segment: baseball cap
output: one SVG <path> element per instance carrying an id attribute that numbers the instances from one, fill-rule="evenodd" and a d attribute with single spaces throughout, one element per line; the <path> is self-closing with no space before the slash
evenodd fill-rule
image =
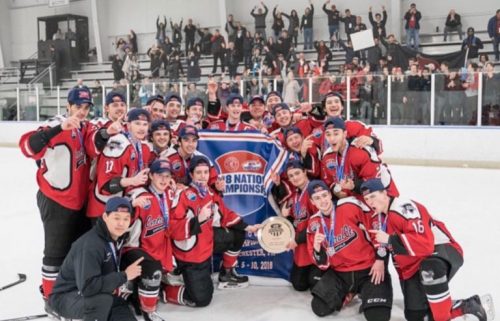
<path id="1" fill-rule="evenodd" d="M 88 87 L 83 86 L 85 87 L 80 87 L 74 88 L 69 91 L 67 99 L 70 104 L 83 105 L 81 104 L 87 103 L 93 105 L 91 92 L 88 88 Z"/>
<path id="2" fill-rule="evenodd" d="M 333 91 L 329 91 L 331 92 L 326 93 L 324 97 L 324 101 L 327 101 L 325 100 L 329 97 L 335 96 L 333 97 L 338 97 L 340 100 L 342 105 L 344 105 L 344 101 L 341 93 Z"/>
<path id="3" fill-rule="evenodd" d="M 296 127 L 294 126 L 284 130 L 285 141 L 289 136 L 289 135 L 296 134 L 300 134 L 302 137 L 302 133 L 298 127 Z"/>
<path id="4" fill-rule="evenodd" d="M 381 191 L 385 190 L 385 188 L 382 182 L 379 178 L 372 178 L 362 183 L 360 189 L 363 195 L 366 195 L 376 191 Z"/>
<path id="5" fill-rule="evenodd" d="M 330 192 L 330 191 L 328 187 L 324 181 L 320 180 L 314 180 L 310 182 L 307 187 L 307 192 L 311 197 L 314 193 L 325 190 Z"/>
<path id="6" fill-rule="evenodd" d="M 210 161 L 204 156 L 200 155 L 196 155 L 191 158 L 189 166 L 189 172 L 192 173 L 197 166 L 202 165 L 206 165 L 210 167 Z"/>
<path id="7" fill-rule="evenodd" d="M 281 103 L 279 103 L 273 106 L 272 111 L 272 115 L 274 116 L 276 115 L 278 111 L 283 110 L 290 110 L 289 105 L 283 102 Z"/>
<path id="8" fill-rule="evenodd" d="M 226 101 L 226 105 L 233 104 L 235 100 L 238 100 L 242 105 L 244 101 L 244 100 L 242 96 L 240 94 L 236 93 L 231 93 L 228 97 Z"/>
<path id="9" fill-rule="evenodd" d="M 149 98 L 148 99 L 146 103 L 146 105 L 150 105 L 154 102 L 157 101 L 163 103 L 161 104 L 165 104 L 163 97 L 160 95 L 157 95 L 153 96 Z"/>
<path id="10" fill-rule="evenodd" d="M 178 94 L 174 93 L 169 93 L 171 94 L 166 95 L 164 100 L 164 104 L 166 104 L 171 101 L 176 101 L 182 104 L 182 99 Z"/>
<path id="11" fill-rule="evenodd" d="M 192 106 L 196 106 L 195 105 L 199 106 L 204 107 L 204 103 L 203 99 L 202 99 L 198 97 L 192 97 L 194 98 L 190 98 L 187 103 L 186 109 L 188 109 Z"/>
<path id="12" fill-rule="evenodd" d="M 156 120 L 152 122 L 150 130 L 150 134 L 151 134 L 158 130 L 166 130 L 170 131 L 170 127 L 169 123 L 165 120 Z"/>
<path id="13" fill-rule="evenodd" d="M 340 129 L 344 130 L 346 129 L 344 120 L 340 117 L 336 116 L 337 117 L 330 117 L 326 120 L 324 124 L 324 130 L 333 128 L 336 129 Z"/>
<path id="14" fill-rule="evenodd" d="M 135 108 L 133 109 L 132 109 L 128 112 L 127 119 L 128 122 L 131 122 L 135 120 L 145 120 L 149 122 L 150 122 L 150 114 L 147 110 L 140 108 Z"/>
<path id="15" fill-rule="evenodd" d="M 265 101 L 263 97 L 259 95 L 255 95 L 250 99 L 249 103 L 250 105 L 254 103 L 254 102 L 258 100 L 265 104 Z"/>
<path id="16" fill-rule="evenodd" d="M 297 159 L 293 159 L 295 160 L 289 160 L 286 166 L 286 171 L 288 171 L 290 169 L 304 169 L 304 165 L 302 161 Z"/>
<path id="17" fill-rule="evenodd" d="M 131 203 L 129 199 L 124 197 L 112 197 L 106 202 L 105 211 L 108 214 L 112 212 L 127 212 L 131 214 L 132 216 L 132 207 Z"/>
<path id="18" fill-rule="evenodd" d="M 270 97 L 275 96 L 280 98 L 281 101 L 282 99 L 282 98 L 279 92 L 275 91 L 272 91 L 268 93 L 266 97 L 266 102 Z"/>
<path id="19" fill-rule="evenodd" d="M 115 91 L 110 91 L 106 96 L 105 100 L 105 104 L 108 105 L 112 103 L 113 103 L 113 98 L 117 97 L 120 98 L 121 102 L 127 103 L 126 102 L 126 100 L 122 93 Z"/>
<path id="20" fill-rule="evenodd" d="M 155 174 L 155 173 L 159 174 L 167 172 L 171 173 L 171 164 L 167 160 L 163 160 L 157 159 L 150 165 L 150 173 Z"/>
<path id="21" fill-rule="evenodd" d="M 196 127 L 191 125 L 187 125 L 185 126 L 179 130 L 179 136 L 181 139 L 186 137 L 190 135 L 194 136 L 197 138 L 199 138 L 198 131 Z"/>

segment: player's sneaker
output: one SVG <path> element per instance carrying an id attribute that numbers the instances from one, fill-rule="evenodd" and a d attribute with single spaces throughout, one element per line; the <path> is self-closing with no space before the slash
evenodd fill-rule
<path id="1" fill-rule="evenodd" d="M 165 319 L 164 319 L 155 311 L 156 312 L 152 312 L 146 313 L 148 312 L 143 312 L 143 317 L 145 321 L 165 321 Z"/>
<path id="2" fill-rule="evenodd" d="M 485 309 L 481 303 L 481 299 L 477 294 L 467 299 L 459 300 L 455 302 L 452 309 L 460 311 L 463 316 L 464 316 L 466 320 L 473 316 L 480 321 L 488 321 L 488 316 Z"/>
<path id="3" fill-rule="evenodd" d="M 239 288 L 243 288 L 248 286 L 248 276 L 244 276 L 240 275 L 236 272 L 235 268 L 226 269 L 221 267 L 218 278 L 219 282 L 218 288 L 221 289 Z"/>

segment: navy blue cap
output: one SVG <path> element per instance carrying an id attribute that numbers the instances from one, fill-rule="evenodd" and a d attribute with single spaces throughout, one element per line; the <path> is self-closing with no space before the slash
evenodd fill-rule
<path id="1" fill-rule="evenodd" d="M 376 191 L 381 191 L 385 190 L 385 188 L 382 182 L 379 178 L 372 178 L 362 183 L 360 189 L 363 195 L 366 195 Z"/>
<path id="2" fill-rule="evenodd" d="M 286 171 L 288 171 L 290 169 L 301 169 L 303 170 L 305 168 L 303 162 L 301 160 L 295 159 L 293 160 L 289 160 L 286 166 Z"/>
<path id="3" fill-rule="evenodd" d="M 130 122 L 137 120 L 144 120 L 150 122 L 151 119 L 150 114 L 147 110 L 140 108 L 134 108 L 129 111 L 127 117 L 127 121 Z"/>
<path id="4" fill-rule="evenodd" d="M 282 102 L 277 104 L 272 107 L 272 115 L 274 116 L 276 115 L 278 111 L 283 110 L 289 110 L 290 112 L 290 108 L 287 103 Z"/>
<path id="5" fill-rule="evenodd" d="M 336 116 L 337 117 L 330 117 L 326 120 L 324 124 L 324 130 L 333 128 L 336 129 L 340 129 L 344 130 L 346 129 L 344 120 L 340 117 Z"/>
<path id="6" fill-rule="evenodd" d="M 325 190 L 330 192 L 330 190 L 324 181 L 320 180 L 314 180 L 310 182 L 307 187 L 307 192 L 311 197 L 314 193 Z"/>
<path id="7" fill-rule="evenodd" d="M 294 127 L 292 127 L 285 129 L 284 134 L 285 140 L 287 139 L 289 135 L 296 134 L 300 134 L 302 137 L 302 133 L 298 127 L 292 126 Z"/>
<path id="8" fill-rule="evenodd" d="M 338 97 L 340 100 L 343 107 L 344 105 L 344 100 L 342 94 L 338 92 L 334 91 L 329 91 L 331 92 L 326 93 L 324 97 L 324 100 L 325 102 L 328 97 L 333 97 L 331 96 Z"/>
<path id="9" fill-rule="evenodd" d="M 167 172 L 171 173 L 171 163 L 166 160 L 158 159 L 154 161 L 153 162 L 150 166 L 150 173 L 154 174 L 156 173 L 158 174 Z"/>
<path id="10" fill-rule="evenodd" d="M 67 99 L 70 104 L 83 105 L 81 104 L 87 103 L 91 105 L 93 105 L 91 92 L 90 91 L 88 87 L 84 86 L 82 87 L 76 87 L 72 89 L 69 91 Z"/>
<path id="11" fill-rule="evenodd" d="M 164 104 L 166 104 L 171 101 L 177 101 L 182 104 L 182 99 L 178 94 L 174 93 L 169 93 L 171 94 L 166 95 L 164 100 Z"/>
<path id="12" fill-rule="evenodd" d="M 179 138 L 184 138 L 190 135 L 194 136 L 197 138 L 199 138 L 198 131 L 196 127 L 191 125 L 186 125 L 179 130 Z"/>
<path id="13" fill-rule="evenodd" d="M 162 103 L 163 104 L 165 103 L 163 97 L 160 95 L 157 95 L 153 96 L 149 98 L 148 99 L 146 103 L 146 105 L 150 105 L 154 102 L 157 101 Z"/>
<path id="14" fill-rule="evenodd" d="M 196 106 L 194 105 L 201 106 L 202 108 L 204 107 L 204 103 L 203 99 L 202 99 L 198 97 L 193 97 L 189 99 L 187 103 L 186 109 L 188 109 L 192 106 Z"/>
<path id="15" fill-rule="evenodd" d="M 105 100 L 105 104 L 108 105 L 114 102 L 113 99 L 113 98 L 117 97 L 120 98 L 121 102 L 122 102 L 126 103 L 126 99 L 122 93 L 117 91 L 110 91 L 106 96 Z"/>
<path id="16" fill-rule="evenodd" d="M 132 216 L 132 207 L 131 203 L 129 199 L 124 197 L 112 197 L 106 202 L 105 211 L 108 214 L 112 212 L 127 212 L 131 214 Z"/>
<path id="17" fill-rule="evenodd" d="M 244 101 L 244 100 L 242 96 L 240 94 L 236 93 L 232 93 L 227 97 L 226 101 L 226 105 L 233 104 L 235 100 L 238 100 L 242 105 Z"/>
<path id="18" fill-rule="evenodd" d="M 275 96 L 276 96 L 280 98 L 281 101 L 282 99 L 282 98 L 281 94 L 277 91 L 272 91 L 268 93 L 266 97 L 266 102 L 270 97 Z"/>
<path id="19" fill-rule="evenodd" d="M 161 120 L 156 120 L 152 122 L 150 130 L 150 134 L 151 134 L 158 130 L 166 130 L 170 131 L 170 126 L 168 122 L 166 120 L 160 119 Z"/>
<path id="20" fill-rule="evenodd" d="M 192 173 L 196 167 L 200 165 L 205 164 L 210 167 L 210 161 L 204 156 L 200 155 L 196 155 L 191 158 L 189 166 L 189 172 Z"/>
<path id="21" fill-rule="evenodd" d="M 265 103 L 265 101 L 263 97 L 259 95 L 255 95 L 250 99 L 249 103 L 250 105 L 254 103 L 256 101 L 261 101 L 264 105 Z"/>

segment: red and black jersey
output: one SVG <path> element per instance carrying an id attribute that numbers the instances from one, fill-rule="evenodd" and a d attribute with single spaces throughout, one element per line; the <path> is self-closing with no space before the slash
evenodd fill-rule
<path id="1" fill-rule="evenodd" d="M 324 153 L 321 162 L 321 178 L 328 186 L 332 187 L 338 182 L 337 173 L 337 168 L 341 168 L 343 162 L 343 172 L 340 176 L 344 178 L 349 177 L 358 183 L 354 190 L 342 190 L 350 196 L 355 196 L 361 198 L 358 188 L 362 182 L 372 178 L 380 178 L 387 189 L 389 196 L 399 196 L 398 190 L 386 165 L 381 162 L 374 148 L 367 146 L 361 149 L 347 144 L 344 160 L 342 154 L 334 152 L 330 146 Z"/>
<path id="2" fill-rule="evenodd" d="M 386 223 L 387 228 L 386 232 L 390 235 L 389 245 L 400 279 L 405 280 L 410 278 L 419 271 L 421 262 L 426 258 L 435 252 L 435 246 L 439 244 L 449 244 L 455 248 L 463 256 L 463 252 L 460 246 L 453 238 L 443 223 L 433 219 L 425 207 L 417 202 L 411 200 L 399 198 L 394 198 L 390 205 Z"/>
<path id="3" fill-rule="evenodd" d="M 186 126 L 186 122 L 183 120 L 179 118 L 174 121 L 166 121 L 169 123 L 170 127 L 171 140 L 174 139 L 178 139 L 178 135 L 181 128 Z"/>
<path id="4" fill-rule="evenodd" d="M 121 133 L 111 137 L 108 141 L 103 151 L 98 160 L 96 168 L 97 175 L 96 180 L 92 183 L 87 210 L 87 216 L 92 218 L 101 216 L 104 211 L 105 205 L 108 199 L 115 196 L 123 196 L 125 193 L 138 186 L 131 186 L 124 189 L 120 186 L 119 182 L 121 178 L 132 177 L 142 170 L 149 167 L 149 164 L 153 161 L 154 156 L 147 142 L 132 143 L 125 134 Z"/>
<path id="5" fill-rule="evenodd" d="M 87 122 L 81 122 L 81 129 L 65 130 L 61 130 L 61 124 L 66 120 L 66 116 L 56 116 L 40 127 L 36 130 L 25 133 L 21 138 L 19 144 L 22 152 L 25 156 L 36 160 L 38 165 L 37 175 L 37 182 L 40 189 L 43 194 L 52 200 L 65 207 L 74 210 L 80 210 L 84 205 L 88 197 L 89 177 L 90 159 L 95 158 L 100 153 L 95 144 L 95 136 L 97 132 L 91 130 L 91 125 Z M 39 135 L 42 131 L 51 132 L 52 137 L 46 142 L 41 150 L 35 151 L 30 143 L 30 138 L 34 135 Z"/>
<path id="6" fill-rule="evenodd" d="M 302 191 L 295 189 L 292 193 L 291 197 L 288 199 L 287 204 L 290 208 L 290 217 L 295 228 L 296 235 L 295 239 L 297 246 L 294 251 L 294 262 L 297 266 L 301 267 L 313 264 L 307 248 L 307 228 L 309 219 L 317 210 L 310 200 L 310 197 L 306 190 Z"/>
<path id="7" fill-rule="evenodd" d="M 190 185 L 187 189 L 183 190 L 173 202 L 173 208 L 171 220 L 171 237 L 173 241 L 173 249 L 174 257 L 179 260 L 185 262 L 200 263 L 211 257 L 213 253 L 214 239 L 213 227 L 220 227 L 229 228 L 238 226 L 243 229 L 247 226 L 237 214 L 226 207 L 221 197 L 209 188 L 203 193 L 197 188 Z M 212 202 L 212 216 L 207 220 L 203 222 L 198 222 L 198 216 L 202 208 L 209 202 Z"/>
<path id="8" fill-rule="evenodd" d="M 190 180 L 189 177 L 189 166 L 192 156 L 196 155 L 205 156 L 210 162 L 210 169 L 209 186 L 213 186 L 217 179 L 218 175 L 217 171 L 214 166 L 210 159 L 205 155 L 199 151 L 195 151 L 191 157 L 185 159 L 180 155 L 178 151 L 178 147 L 170 147 L 167 151 L 163 152 L 160 158 L 168 160 L 170 162 L 172 170 L 172 176 L 176 182 L 181 184 L 188 185 Z"/>
<path id="9" fill-rule="evenodd" d="M 133 197 L 150 196 L 150 205 L 145 208 L 135 207 L 134 220 L 129 230 L 129 238 L 125 247 L 125 251 L 129 248 L 139 248 L 145 251 L 155 259 L 161 262 L 164 271 L 173 271 L 173 256 L 170 235 L 170 224 L 172 196 L 171 189 L 162 194 L 158 194 L 149 189 L 140 188 L 132 191 Z"/>
<path id="10" fill-rule="evenodd" d="M 319 211 L 310 218 L 307 230 L 307 242 L 308 252 L 312 259 L 319 268 L 323 270 L 330 268 L 339 272 L 345 272 L 356 271 L 370 268 L 374 263 L 376 258 L 375 253 L 375 249 L 368 234 L 367 227 L 370 221 L 370 217 L 371 211 L 366 205 L 354 197 L 350 197 L 339 200 L 333 214 L 327 215 L 323 214 Z M 318 232 L 328 237 L 323 242 L 319 253 L 315 252 L 313 245 L 315 233 Z"/>
<path id="11" fill-rule="evenodd" d="M 210 130 L 216 130 L 228 132 L 235 131 L 253 131 L 257 130 L 257 129 L 248 123 L 244 122 L 239 122 L 235 124 L 230 124 L 226 121 L 220 120 L 216 120 L 218 121 L 211 122 L 207 129 Z"/>

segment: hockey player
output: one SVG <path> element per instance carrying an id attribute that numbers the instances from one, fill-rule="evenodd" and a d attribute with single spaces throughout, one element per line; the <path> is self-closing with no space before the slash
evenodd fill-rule
<path id="1" fill-rule="evenodd" d="M 126 114 L 126 100 L 122 93 L 114 91 L 110 91 L 106 96 L 105 100 L 104 113 L 104 117 L 102 117 L 91 120 L 91 124 L 94 125 L 98 129 L 109 126 L 112 123 L 123 119 Z"/>
<path id="2" fill-rule="evenodd" d="M 132 321 L 137 320 L 132 313 L 126 302 L 121 296 L 127 282 L 133 280 L 141 275 L 141 262 L 144 257 L 139 257 L 128 265 L 125 269 L 121 269 L 120 264 L 122 253 L 122 247 L 127 236 L 126 232 L 134 212 L 128 198 L 114 197 L 108 200 L 105 207 L 105 211 L 94 227 L 74 243 L 62 266 L 49 301 L 50 315 L 57 318 L 92 320 L 109 320 Z"/>
<path id="3" fill-rule="evenodd" d="M 340 310 L 350 293 L 359 293 L 362 301 L 361 308 L 367 321 L 390 321 L 393 294 L 390 276 L 383 258 L 376 256 L 375 250 L 367 234 L 366 227 L 369 223 L 371 211 L 364 203 L 352 197 L 343 199 L 334 205 L 330 188 L 322 181 L 316 180 L 309 183 L 307 191 L 313 204 L 319 210 L 309 220 L 307 231 L 307 242 L 308 250 L 315 263 L 321 270 L 325 271 L 321 278 L 314 286 L 311 291 L 313 295 L 311 306 L 314 313 L 319 316 L 325 316 Z"/>
<path id="4" fill-rule="evenodd" d="M 423 205 L 412 200 L 391 196 L 380 179 L 375 178 L 364 182 L 361 186 L 365 202 L 378 215 L 379 229 L 369 231 L 375 234 L 376 240 L 386 248 L 392 255 L 399 276 L 404 298 L 404 307 L 405 318 L 410 321 L 421 321 L 429 319 L 437 321 L 447 321 L 463 315 L 474 315 L 478 320 L 483 321 L 488 319 L 479 296 L 475 295 L 465 300 L 452 301 L 448 284 L 463 263 L 463 252 L 461 247 L 454 239 L 443 223 L 434 219 Z"/>
<path id="5" fill-rule="evenodd" d="M 37 195 L 37 202 L 44 229 L 44 251 L 42 271 L 42 292 L 45 300 L 49 296 L 61 265 L 73 242 L 88 228 L 83 210 L 87 200 L 89 184 L 89 159 L 96 157 L 104 147 L 107 140 L 121 129 L 121 125 L 116 122 L 107 128 L 94 131 L 87 118 L 92 102 L 91 94 L 87 87 L 71 89 L 68 94 L 67 114 L 54 117 L 36 130 L 28 132 L 21 137 L 19 144 L 21 150 L 25 156 L 36 160 L 38 166 L 37 181 L 39 188 Z"/>
<path id="6" fill-rule="evenodd" d="M 155 159 L 160 157 L 161 153 L 166 152 L 170 146 L 170 142 L 171 138 L 170 129 L 169 123 L 165 120 L 154 120 L 151 124 L 149 131 L 149 139 L 151 142 L 150 148 L 154 154 Z"/>
<path id="7" fill-rule="evenodd" d="M 221 269 L 219 273 L 219 288 L 234 287 L 243 287 L 248 285 L 248 277 L 238 275 L 235 270 L 237 259 L 245 238 L 245 232 L 255 233 L 260 225 L 248 225 L 235 213 L 226 207 L 221 197 L 208 186 L 210 167 L 210 161 L 203 156 L 194 156 L 191 160 L 189 167 L 190 177 L 192 181 L 187 189 L 183 190 L 173 205 L 173 210 L 171 220 L 171 236 L 173 240 L 173 251 L 177 264 L 177 268 L 182 274 L 185 286 L 168 286 L 166 293 L 168 301 L 179 304 L 201 307 L 206 306 L 211 302 L 213 291 L 213 285 L 211 277 L 211 262 L 213 253 L 223 253 Z"/>
<path id="8" fill-rule="evenodd" d="M 92 189 L 90 193 L 87 211 L 87 216 L 94 220 L 101 215 L 104 209 L 104 205 L 109 198 L 113 196 L 123 196 L 127 192 L 134 188 L 146 184 L 148 178 L 147 174 L 149 170 L 148 167 L 154 156 L 149 146 L 145 140 L 147 135 L 150 121 L 150 114 L 145 109 L 135 108 L 130 110 L 127 116 L 127 125 L 125 130 L 110 138 L 98 160 L 97 167 L 97 177 L 95 181 L 92 185 Z"/>
<path id="9" fill-rule="evenodd" d="M 361 199 L 362 197 L 359 188 L 362 182 L 371 178 L 380 177 L 388 189 L 389 194 L 393 196 L 399 196 L 398 191 L 385 164 L 382 163 L 373 147 L 367 146 L 361 149 L 353 146 L 348 142 L 347 137 L 346 125 L 343 119 L 339 117 L 333 117 L 327 119 L 324 124 L 324 133 L 329 146 L 324 152 L 321 161 L 321 179 L 325 181 L 331 188 L 336 198 L 342 198 L 348 196 L 355 196 Z"/>
<path id="10" fill-rule="evenodd" d="M 178 146 L 175 146 L 169 149 L 161 155 L 161 159 L 168 159 L 172 167 L 172 175 L 178 185 L 178 187 L 182 189 L 189 184 L 189 165 L 192 158 L 197 155 L 206 156 L 197 150 L 197 146 L 199 137 L 196 127 L 188 125 L 179 130 L 179 141 Z M 220 192 L 224 191 L 225 185 L 225 181 L 219 178 L 216 169 L 211 162 L 209 185 L 213 188 Z"/>
<path id="11" fill-rule="evenodd" d="M 197 97 L 192 97 L 194 98 L 189 99 L 185 109 L 186 117 L 186 121 L 184 125 L 189 124 L 195 126 L 199 130 L 207 128 L 209 125 L 208 121 L 204 119 L 204 102 L 201 98 Z"/>
<path id="12" fill-rule="evenodd" d="M 178 94 L 173 93 L 166 96 L 164 101 L 166 108 L 166 119 L 169 123 L 174 144 L 177 143 L 178 132 L 184 123 L 184 120 L 180 119 L 180 115 L 182 106 L 182 99 Z"/>
<path id="13" fill-rule="evenodd" d="M 238 94 L 233 93 L 228 96 L 226 103 L 227 119 L 225 120 L 218 120 L 210 123 L 208 130 L 216 130 L 228 132 L 235 131 L 243 131 L 256 130 L 256 128 L 245 122 L 241 121 L 242 105 L 244 102 L 243 97 Z"/>
<path id="14" fill-rule="evenodd" d="M 160 321 L 164 320 L 156 312 L 162 275 L 173 270 L 173 259 L 169 228 L 170 223 L 172 190 L 171 189 L 171 167 L 169 162 L 165 160 L 156 160 L 151 164 L 149 174 L 150 184 L 146 187 L 133 190 L 132 194 L 138 205 L 136 209 L 134 222 L 130 228 L 130 236 L 125 247 L 124 264 L 131 263 L 141 257 L 145 259 L 141 262 L 142 273 L 138 283 L 138 296 L 143 317 L 147 321 Z"/>
<path id="15" fill-rule="evenodd" d="M 153 121 L 158 120 L 162 120 L 166 118 L 167 118 L 167 111 L 163 97 L 160 95 L 149 97 L 144 108 L 145 109 L 149 112 Z"/>
<path id="16" fill-rule="evenodd" d="M 291 127 L 295 127 L 299 128 L 303 136 L 305 137 L 309 136 L 312 132 L 313 128 L 309 120 L 305 118 L 304 119 L 296 120 L 288 104 L 284 103 L 279 103 L 274 105 L 272 110 L 272 114 L 278 127 L 278 128 L 271 132 L 270 135 L 275 138 L 279 140 L 285 146 L 285 137 L 284 132 Z"/>
<path id="17" fill-rule="evenodd" d="M 300 160 L 290 160 L 286 167 L 286 174 L 290 183 L 293 187 L 292 192 L 288 200 L 281 208 L 281 215 L 289 219 L 295 227 L 295 239 L 289 244 L 289 248 L 294 251 L 293 264 L 290 276 L 290 280 L 295 290 L 300 291 L 305 291 L 312 287 L 315 282 L 315 278 L 321 276 L 321 271 L 313 264 L 311 255 L 307 252 L 307 227 L 309 218 L 318 210 L 312 204 L 308 193 L 307 192 L 307 187 L 309 183 L 307 172 Z"/>

